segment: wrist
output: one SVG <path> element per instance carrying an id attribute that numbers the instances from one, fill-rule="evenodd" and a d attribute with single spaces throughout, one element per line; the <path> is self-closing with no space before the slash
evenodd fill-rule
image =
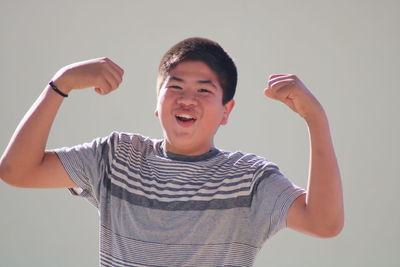
<path id="1" fill-rule="evenodd" d="M 49 84 L 52 90 L 58 94 L 59 95 L 63 97 L 68 97 L 68 94 L 66 94 L 59 89 L 54 83 L 53 81 L 50 81 Z"/>
<path id="2" fill-rule="evenodd" d="M 326 122 L 327 120 L 327 116 L 325 112 L 325 111 L 321 105 L 319 105 L 319 106 L 310 112 L 306 113 L 303 117 L 306 122 L 309 126 L 317 123 Z"/>
<path id="3" fill-rule="evenodd" d="M 59 90 L 59 92 L 58 93 L 62 95 L 68 95 L 72 89 L 71 88 L 66 81 L 62 79 L 62 76 L 60 76 L 56 78 L 51 80 L 51 82 L 55 87 L 57 90 L 55 90 L 53 86 L 52 85 L 52 89 L 56 91 L 58 90 Z M 51 85 L 50 82 L 49 84 Z"/>

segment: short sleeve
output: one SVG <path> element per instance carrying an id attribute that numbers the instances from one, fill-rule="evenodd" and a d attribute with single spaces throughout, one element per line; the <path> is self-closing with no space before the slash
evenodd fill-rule
<path id="1" fill-rule="evenodd" d="M 117 142 L 117 133 L 112 133 L 109 137 L 97 138 L 90 142 L 70 147 L 59 148 L 54 150 L 59 158 L 65 169 L 71 178 L 80 188 L 78 189 L 69 189 L 73 195 L 83 197 L 96 207 L 98 207 L 101 187 L 106 181 L 112 159 Z"/>
<path id="2" fill-rule="evenodd" d="M 252 205 L 256 215 L 255 223 L 259 224 L 255 227 L 261 227 L 258 229 L 263 229 L 263 241 L 265 241 L 280 230 L 286 227 L 286 220 L 289 209 L 294 200 L 307 191 L 297 186 L 288 179 L 284 177 L 277 167 L 275 165 L 273 169 L 268 169 L 259 175 L 261 176 L 257 178 L 257 185 L 254 190 L 253 195 L 253 201 Z"/>

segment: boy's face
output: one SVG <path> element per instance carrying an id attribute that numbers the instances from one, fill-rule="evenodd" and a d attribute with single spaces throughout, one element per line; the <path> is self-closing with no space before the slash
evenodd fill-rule
<path id="1" fill-rule="evenodd" d="M 190 155 L 199 155 L 208 152 L 213 145 L 213 138 L 219 126 L 227 123 L 230 112 L 234 105 L 233 99 L 224 105 L 222 103 L 223 92 L 218 80 L 217 75 L 204 63 L 200 61 L 187 61 L 179 64 L 170 72 L 160 89 L 158 95 L 157 108 L 155 114 L 160 120 L 163 131 L 167 151 L 179 154 Z"/>

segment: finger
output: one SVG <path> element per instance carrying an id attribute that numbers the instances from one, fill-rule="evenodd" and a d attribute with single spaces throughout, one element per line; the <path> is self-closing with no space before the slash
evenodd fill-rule
<path id="1" fill-rule="evenodd" d="M 102 67 L 104 67 L 109 70 L 115 73 L 116 75 L 115 74 L 116 78 L 118 76 L 122 78 L 123 74 L 124 74 L 124 70 L 120 67 L 114 62 L 110 59 L 106 57 L 102 57 L 95 60 L 102 62 Z"/>
<path id="2" fill-rule="evenodd" d="M 117 85 L 118 88 L 119 85 L 122 81 L 122 77 L 118 71 L 113 67 L 111 66 L 113 65 L 108 65 L 107 71 L 108 71 L 111 76 L 112 74 L 113 79 L 116 81 Z M 113 88 L 116 89 L 116 88 L 117 87 Z"/>
<path id="3" fill-rule="evenodd" d="M 102 72 L 105 71 L 111 72 L 116 79 L 122 81 L 122 77 L 120 68 L 116 66 L 116 64 L 110 59 L 106 57 L 102 57 L 104 58 L 99 58 L 101 65 L 100 64 Z"/>
<path id="4" fill-rule="evenodd" d="M 268 80 L 269 80 L 279 77 L 286 76 L 289 74 L 283 73 L 279 74 L 273 74 L 269 76 Z"/>
<path id="5" fill-rule="evenodd" d="M 273 74 L 269 76 L 269 79 L 272 79 L 284 77 L 294 77 L 292 78 L 296 77 L 296 75 L 288 73 L 281 73 L 279 74 Z"/>
<path id="6" fill-rule="evenodd" d="M 295 75 L 289 74 L 282 75 L 278 74 L 280 75 L 272 75 L 269 80 L 268 82 L 268 86 L 272 87 L 272 84 L 275 84 L 280 81 L 285 81 L 285 80 L 293 82 L 294 80 L 295 82 L 296 77 Z"/>
<path id="7" fill-rule="evenodd" d="M 106 92 L 108 93 L 118 88 L 120 81 L 114 76 L 112 72 L 106 72 L 104 75 L 104 79 L 105 79 L 109 86 L 109 90 Z"/>
<path id="8" fill-rule="evenodd" d="M 290 78 L 294 79 L 297 77 L 293 74 L 275 74 L 270 76 L 268 81 L 277 81 L 277 80 Z"/>
<path id="9" fill-rule="evenodd" d="M 278 89 L 285 86 L 292 85 L 296 82 L 294 80 L 289 78 L 290 79 L 285 79 L 279 80 L 272 82 L 269 83 L 269 87 L 273 88 L 277 88 Z"/>
<path id="10" fill-rule="evenodd" d="M 98 86 L 94 88 L 96 92 L 102 95 L 106 95 L 107 94 L 111 91 L 112 91 L 112 85 L 106 80 L 108 79 L 103 78 L 99 80 L 97 84 L 98 84 Z"/>
<path id="11" fill-rule="evenodd" d="M 109 63 L 110 67 L 111 67 L 116 71 L 121 78 L 122 78 L 122 77 L 124 74 L 124 70 L 117 64 L 111 60 L 112 59 L 107 58 L 110 64 Z"/>
<path id="12" fill-rule="evenodd" d="M 288 99 L 292 88 L 291 84 L 286 84 L 285 86 L 273 87 L 269 87 L 264 90 L 264 94 L 268 97 L 274 99 L 284 102 Z"/>
<path id="13" fill-rule="evenodd" d="M 275 74 L 271 75 L 268 77 L 267 84 L 271 82 L 272 81 L 273 81 L 283 78 L 287 77 L 288 74 Z"/>

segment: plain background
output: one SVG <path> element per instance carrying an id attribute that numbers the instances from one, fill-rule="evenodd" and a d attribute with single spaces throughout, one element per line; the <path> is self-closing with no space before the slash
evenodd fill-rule
<path id="1" fill-rule="evenodd" d="M 255 266 L 399 266 L 400 213 L 399 202 L 399 145 L 400 129 L 399 122 L 400 2 L 395 0 L 371 1 L 285 1 L 185 0 L 153 1 L 113 0 L 26 1 L 0 0 L 0 124 L 0 151 L 4 150 L 17 124 L 57 70 L 63 66 L 78 61 L 105 56 L 109 57 L 125 69 L 124 81 L 118 90 L 107 96 L 96 95 L 91 89 L 73 92 L 65 101 L 54 124 L 48 144 L 49 148 L 74 145 L 108 134 L 113 130 L 135 132 L 155 138 L 162 138 L 158 121 L 154 114 L 156 73 L 159 61 L 164 52 L 174 44 L 187 37 L 200 36 L 216 40 L 232 55 L 238 65 L 239 77 L 235 107 L 228 125 L 221 128 L 216 138 L 216 145 L 223 149 L 253 152 L 277 163 L 286 176 L 300 186 L 306 186 L 308 163 L 308 134 L 304 122 L 287 107 L 264 97 L 262 92 L 268 76 L 275 73 L 296 73 L 323 104 L 329 116 L 337 155 L 341 168 L 345 195 L 346 225 L 341 235 L 332 239 L 318 239 L 286 230 L 281 231 L 264 245 L 257 258 Z M 89 267 L 98 265 L 98 215 L 96 210 L 84 200 L 71 197 L 66 189 L 17 189 L 0 182 L 0 266 L 15 267 L 31 266 L 52 267 Z"/>

